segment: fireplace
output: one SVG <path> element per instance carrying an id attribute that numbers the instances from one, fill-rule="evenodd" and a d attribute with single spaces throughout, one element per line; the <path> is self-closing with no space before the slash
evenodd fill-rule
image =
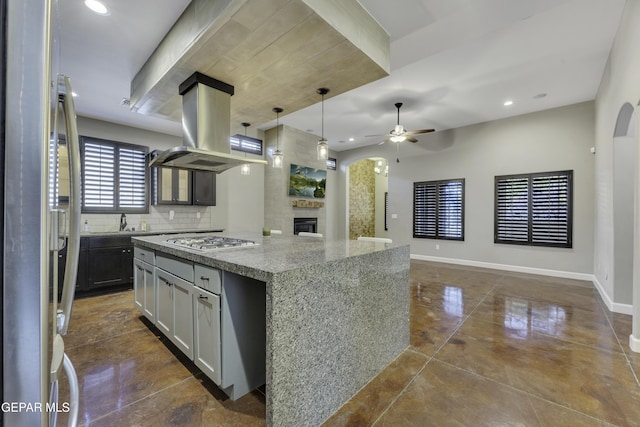
<path id="1" fill-rule="evenodd" d="M 308 232 L 317 233 L 317 218 L 294 218 L 294 234 L 296 235 L 300 232 Z"/>

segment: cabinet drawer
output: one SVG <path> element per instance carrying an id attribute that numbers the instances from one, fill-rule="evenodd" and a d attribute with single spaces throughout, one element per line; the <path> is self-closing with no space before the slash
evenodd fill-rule
<path id="1" fill-rule="evenodd" d="M 221 286 L 222 276 L 221 271 L 216 269 L 196 264 L 194 265 L 195 279 L 195 285 L 199 287 L 209 291 L 215 294 L 221 294 Z"/>
<path id="2" fill-rule="evenodd" d="M 155 265 L 155 254 L 153 250 L 145 249 L 138 247 L 134 247 L 134 258 L 139 259 L 152 265 Z"/>
<path id="3" fill-rule="evenodd" d="M 156 254 L 156 265 L 157 267 L 169 272 L 176 276 L 181 278 L 189 282 L 194 283 L 194 267 L 192 263 L 172 257 L 168 255 L 162 254 Z"/>

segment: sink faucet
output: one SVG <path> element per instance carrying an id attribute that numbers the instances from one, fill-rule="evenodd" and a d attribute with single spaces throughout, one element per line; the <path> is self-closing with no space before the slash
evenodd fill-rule
<path id="1" fill-rule="evenodd" d="M 120 219 L 120 224 L 119 229 L 120 231 L 124 231 L 127 225 L 126 217 L 125 213 L 122 213 Z"/>

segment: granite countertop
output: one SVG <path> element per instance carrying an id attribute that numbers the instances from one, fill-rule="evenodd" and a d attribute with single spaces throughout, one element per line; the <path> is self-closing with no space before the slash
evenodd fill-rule
<path id="1" fill-rule="evenodd" d="M 133 230 L 117 231 L 91 231 L 87 232 L 83 231 L 81 233 L 82 237 L 126 236 L 144 236 L 173 234 L 194 233 L 219 233 L 224 231 L 224 229 L 209 229 L 205 230 L 201 229 L 188 229 L 184 230 L 153 230 L 143 231 L 139 230 L 131 231 Z"/>
<path id="2" fill-rule="evenodd" d="M 266 281 L 276 274 L 293 270 L 309 268 L 328 263 L 408 245 L 392 244 L 346 240 L 327 240 L 308 237 L 273 235 L 265 238 L 257 233 L 222 233 L 217 235 L 252 240 L 260 245 L 249 247 L 243 247 L 215 250 L 206 252 L 174 246 L 165 242 L 167 236 L 132 236 L 132 242 L 137 246 L 141 246 L 201 264 L 221 269 L 259 280 Z M 192 234 L 183 234 L 187 236 Z"/>

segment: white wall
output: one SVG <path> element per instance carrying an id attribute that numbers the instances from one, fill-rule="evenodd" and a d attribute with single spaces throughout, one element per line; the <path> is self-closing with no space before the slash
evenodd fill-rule
<path id="1" fill-rule="evenodd" d="M 594 145 L 594 103 L 588 102 L 569 106 L 436 133 L 421 138 L 421 142 L 414 146 L 404 145 L 400 151 L 400 163 L 395 162 L 395 152 L 391 144 L 341 152 L 339 160 L 343 168 L 360 159 L 379 156 L 389 159 L 389 197 L 391 214 L 398 214 L 398 219 L 390 219 L 389 236 L 396 242 L 411 243 L 411 254 L 421 257 L 437 257 L 463 262 L 483 263 L 489 265 L 535 269 L 539 272 L 573 277 L 588 278 L 593 270 L 593 208 L 594 158 L 589 149 Z M 574 196 L 573 248 L 568 249 L 493 244 L 494 176 L 498 175 L 563 170 L 574 170 Z M 465 242 L 424 239 L 412 239 L 413 182 L 454 178 L 465 178 Z M 338 227 L 344 229 L 344 222 Z"/>
<path id="2" fill-rule="evenodd" d="M 640 263 L 637 255 L 640 251 L 640 206 L 638 194 L 638 177 L 636 174 L 634 233 L 635 266 L 633 276 L 633 305 L 616 302 L 615 292 L 616 284 L 612 273 L 614 269 L 614 146 L 613 139 L 616 128 L 616 122 L 622 107 L 627 103 L 636 108 L 640 97 L 640 50 L 640 1 L 629 0 L 626 4 L 621 21 L 596 98 L 595 144 L 596 148 L 595 231 L 594 276 L 607 305 L 614 311 L 633 313 L 633 333 L 630 342 L 635 351 L 640 351 L 640 270 Z M 637 166 L 639 161 L 637 156 L 635 162 Z M 635 114 L 636 121 L 640 115 Z M 635 139 L 637 145 L 638 139 L 636 134 Z"/>

